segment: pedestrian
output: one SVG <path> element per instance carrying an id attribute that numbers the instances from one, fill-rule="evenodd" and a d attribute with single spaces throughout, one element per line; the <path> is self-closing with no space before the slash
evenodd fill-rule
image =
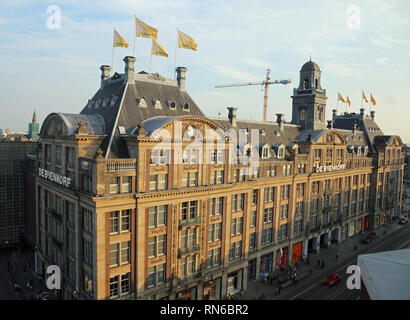
<path id="1" fill-rule="evenodd" d="M 336 254 L 336 258 L 338 261 L 339 257 L 339 254 L 337 252 Z"/>
<path id="2" fill-rule="evenodd" d="M 317 265 L 320 266 L 321 264 L 321 262 L 319 258 L 318 257 Z"/>
<path id="3" fill-rule="evenodd" d="M 270 276 L 269 283 L 270 286 L 272 286 L 273 282 L 273 278 L 274 277 Z"/>
<path id="4" fill-rule="evenodd" d="M 308 255 L 307 260 L 307 265 L 311 264 L 310 263 L 310 257 Z"/>
<path id="5" fill-rule="evenodd" d="M 279 286 L 276 286 L 275 290 L 275 294 L 278 295 L 279 295 Z"/>

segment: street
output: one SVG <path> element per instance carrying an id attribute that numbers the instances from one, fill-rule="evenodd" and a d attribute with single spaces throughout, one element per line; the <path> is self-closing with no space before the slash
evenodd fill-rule
<path id="1" fill-rule="evenodd" d="M 329 272 L 323 273 L 311 279 L 307 279 L 299 285 L 296 292 L 293 291 L 288 293 L 284 291 L 280 298 L 281 299 L 288 299 L 292 300 L 296 299 L 311 300 L 359 300 L 361 295 L 361 290 L 351 290 L 346 287 L 346 282 L 349 275 L 346 272 L 348 266 L 356 264 L 357 260 L 357 256 L 343 261 L 330 271 L 338 273 L 342 276 L 342 280 L 337 284 L 333 286 L 327 286 L 323 283 L 323 279 L 327 276 Z M 367 250 L 362 251 L 361 254 L 410 248 L 410 228 L 409 224 L 407 224 L 384 239 L 381 239 L 380 243 L 375 242 L 367 245 Z"/>

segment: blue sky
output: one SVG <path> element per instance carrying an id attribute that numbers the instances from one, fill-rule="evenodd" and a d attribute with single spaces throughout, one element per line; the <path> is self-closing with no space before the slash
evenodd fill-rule
<path id="1" fill-rule="evenodd" d="M 263 80 L 267 68 L 271 69 L 271 79 L 292 78 L 292 85 L 270 87 L 268 118 L 274 121 L 276 113 L 284 113 L 286 121 L 291 119 L 291 95 L 299 80 L 299 69 L 309 58 L 318 63 L 322 71 L 322 87 L 326 88 L 328 97 L 327 118 L 331 118 L 331 111 L 336 105 L 337 92 L 349 96 L 352 102 L 351 111 L 358 112 L 361 104 L 361 89 L 368 95 L 372 92 L 376 99 L 376 119 L 385 134 L 399 134 L 405 142 L 410 142 L 410 134 L 408 102 L 410 98 L 409 82 L 410 72 L 410 2 L 405 0 L 336 1 L 332 0 L 268 1 L 153 1 L 136 0 L 76 1 L 16 1 L 2 0 L 0 4 L 0 53 L 2 76 L 0 80 L 0 128 L 8 127 L 17 130 L 25 130 L 35 107 L 40 123 L 52 111 L 78 113 L 99 87 L 101 64 L 111 64 L 112 44 L 112 31 L 114 26 L 130 44 L 130 48 L 116 48 L 114 65 L 115 71 L 123 72 L 123 56 L 133 55 L 133 15 L 158 29 L 158 40 L 168 52 L 169 58 L 153 56 L 152 71 L 173 78 L 176 32 L 176 27 L 193 37 L 198 45 L 198 51 L 177 49 L 177 65 L 188 67 L 186 88 L 207 116 L 227 115 L 227 106 L 238 106 L 238 117 L 244 119 L 262 119 L 263 94 L 261 86 L 215 89 L 215 85 L 220 84 Z M 149 70 L 150 39 L 136 38 L 136 71 Z M 59 5 L 62 15 L 61 30 L 48 30 L 46 24 L 49 16 L 46 11 L 49 5 Z M 360 10 L 360 28 L 352 30 L 346 25 L 350 15 L 347 10 L 350 5 L 356 5 Z M 344 111 L 346 107 L 339 105 L 339 111 Z"/>

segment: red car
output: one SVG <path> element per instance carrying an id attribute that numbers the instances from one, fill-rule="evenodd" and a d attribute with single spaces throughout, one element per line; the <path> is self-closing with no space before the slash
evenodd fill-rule
<path id="1" fill-rule="evenodd" d="M 333 285 L 341 281 L 341 276 L 337 273 L 332 273 L 324 279 L 324 283 L 328 285 Z"/>

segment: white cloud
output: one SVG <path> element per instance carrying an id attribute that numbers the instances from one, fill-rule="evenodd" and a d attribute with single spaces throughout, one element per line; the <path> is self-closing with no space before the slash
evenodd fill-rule
<path id="1" fill-rule="evenodd" d="M 386 65 L 387 64 L 389 63 L 390 59 L 389 57 L 384 57 L 376 59 L 377 63 Z"/>

